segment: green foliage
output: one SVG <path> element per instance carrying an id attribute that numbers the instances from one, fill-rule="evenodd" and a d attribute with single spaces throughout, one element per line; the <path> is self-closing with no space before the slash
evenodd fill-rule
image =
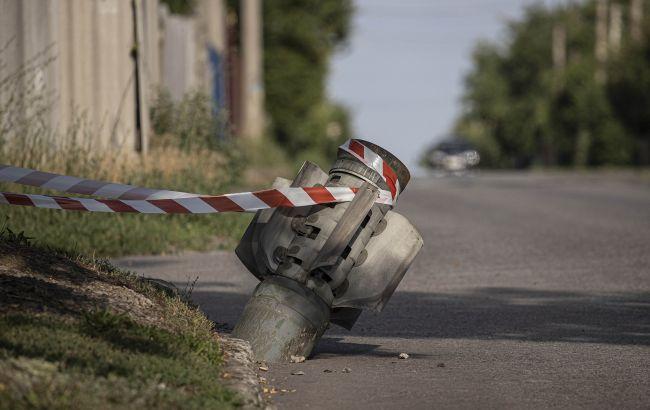
<path id="1" fill-rule="evenodd" d="M 193 14 L 195 10 L 196 4 L 196 0 L 162 0 L 160 1 L 168 6 L 169 10 L 172 14 L 189 15 Z"/>
<path id="2" fill-rule="evenodd" d="M 607 89 L 607 95 L 612 104 L 615 116 L 619 118 L 627 133 L 635 137 L 632 141 L 633 161 L 636 164 L 650 165 L 650 109 L 650 63 L 650 24 L 645 24 L 644 42 L 637 44 L 628 44 L 621 52 L 621 57 L 613 62 L 610 71 L 610 79 Z"/>
<path id="3" fill-rule="evenodd" d="M 482 165 L 491 167 L 574 166 L 624 165 L 631 164 L 646 165 L 650 163 L 650 112 L 646 109 L 650 100 L 650 32 L 647 28 L 650 19 L 646 17 L 644 40 L 635 42 L 627 35 L 629 28 L 627 8 L 624 13 L 622 49 L 618 52 L 610 50 L 608 63 L 603 68 L 606 80 L 600 80 L 597 75 L 599 64 L 594 57 L 595 37 L 595 6 L 593 1 L 552 8 L 537 6 L 528 8 L 523 19 L 509 24 L 505 44 L 479 43 L 473 55 L 474 68 L 466 78 L 463 113 L 456 123 L 456 132 L 473 142 L 481 153 Z M 566 63 L 564 67 L 553 65 L 553 30 L 562 27 L 566 32 Z M 646 2 L 645 9 L 650 8 L 650 2 Z"/>
<path id="4" fill-rule="evenodd" d="M 26 236 L 23 231 L 16 233 L 8 227 L 7 220 L 0 230 L 0 241 L 6 242 L 12 244 L 21 246 L 27 246 L 31 245 L 32 238 Z"/>
<path id="5" fill-rule="evenodd" d="M 155 134 L 150 144 L 154 147 L 176 146 L 183 150 L 200 149 L 204 148 L 221 151 L 233 156 L 239 154 L 231 140 L 228 131 L 225 113 L 215 112 L 210 98 L 205 92 L 199 91 L 188 92 L 179 103 L 173 101 L 169 92 L 164 89 L 159 89 L 155 94 L 150 113 L 152 128 Z"/>
<path id="6" fill-rule="evenodd" d="M 2 213 L 8 216 L 11 224 L 32 237 L 40 244 L 65 247 L 67 249 L 106 257 L 139 254 L 153 254 L 178 251 L 188 249 L 197 250 L 232 249 L 242 235 L 250 219 L 249 214 L 197 215 L 144 215 L 75 213 L 22 207 L 6 207 Z"/>
<path id="7" fill-rule="evenodd" d="M 328 102 L 325 91 L 325 84 L 329 59 L 336 48 L 344 44 L 349 34 L 350 19 L 353 9 L 351 0 L 279 0 L 264 2 L 264 60 L 266 107 L 271 119 L 271 132 L 276 141 L 294 155 L 302 151 L 317 151 L 330 154 L 339 143 L 349 135 L 349 118 L 343 107 Z"/>

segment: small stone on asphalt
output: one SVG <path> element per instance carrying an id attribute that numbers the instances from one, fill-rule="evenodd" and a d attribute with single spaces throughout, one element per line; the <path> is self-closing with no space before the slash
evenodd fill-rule
<path id="1" fill-rule="evenodd" d="M 297 356 L 291 355 L 291 363 L 301 363 L 305 361 L 305 357 L 303 356 Z"/>
<path id="2" fill-rule="evenodd" d="M 400 353 L 398 356 L 399 359 L 408 359 L 410 357 L 409 354 L 405 353 Z"/>
<path id="3" fill-rule="evenodd" d="M 302 371 L 295 371 L 290 374 L 294 375 L 302 375 L 306 374 Z"/>
<path id="4" fill-rule="evenodd" d="M 342 369 L 342 372 L 345 373 L 350 373 L 352 370 L 350 368 L 346 367 Z"/>

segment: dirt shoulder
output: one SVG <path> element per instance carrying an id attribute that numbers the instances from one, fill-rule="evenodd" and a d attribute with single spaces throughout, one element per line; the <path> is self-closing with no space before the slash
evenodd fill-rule
<path id="1" fill-rule="evenodd" d="M 119 270 L 105 262 L 32 246 L 24 237 L 5 231 L 0 234 L 0 408 L 180 408 L 225 408 L 263 405 L 252 363 L 241 343 L 220 338 L 213 329 L 213 324 L 198 310 L 185 302 L 187 296 Z"/>

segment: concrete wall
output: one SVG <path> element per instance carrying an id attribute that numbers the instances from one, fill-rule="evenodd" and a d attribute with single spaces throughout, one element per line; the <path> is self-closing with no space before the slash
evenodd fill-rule
<path id="1" fill-rule="evenodd" d="M 186 92 L 198 87 L 197 56 L 196 29 L 195 19 L 171 14 L 165 11 L 162 15 L 163 37 L 162 60 L 162 83 L 169 91 L 174 100 L 180 100 Z"/>
<path id="2" fill-rule="evenodd" d="M 102 0 L 98 1 L 76 0 L 57 0 L 59 24 L 57 38 L 58 61 L 61 65 L 59 89 L 62 96 L 62 105 L 66 108 L 61 118 L 68 123 L 72 122 L 76 109 L 87 113 L 94 126 L 101 127 L 99 139 L 101 146 L 110 146 L 133 150 L 136 145 L 136 87 L 135 61 L 132 54 L 135 44 L 132 2 L 124 0 Z"/>
<path id="3" fill-rule="evenodd" d="M 217 100 L 225 101 L 225 82 L 223 78 L 226 50 L 226 23 L 225 2 L 221 0 L 204 0 L 197 2 L 196 15 L 189 17 L 170 14 L 165 7 L 161 7 L 160 16 L 162 39 L 162 49 L 161 53 L 162 63 L 162 76 L 161 85 L 168 89 L 175 100 L 180 100 L 185 93 L 198 90 L 202 90 Z"/>
<path id="4" fill-rule="evenodd" d="M 198 74 L 200 83 L 204 86 L 213 99 L 216 108 L 220 110 L 228 109 L 227 70 L 227 35 L 226 8 L 224 0 L 206 0 L 198 3 L 197 17 L 197 42 L 204 50 L 199 56 L 199 70 Z"/>
<path id="5" fill-rule="evenodd" d="M 54 52 L 52 45 L 52 33 L 56 28 L 55 14 L 56 10 L 53 3 L 29 2 L 23 2 L 15 0 L 0 0 L 0 57 L 0 80 L 10 79 L 0 89 L 0 104 L 5 107 L 9 106 L 9 111 L 15 112 L 21 110 L 30 111 L 33 106 L 32 100 L 34 95 L 44 95 L 58 79 L 59 70 L 57 66 L 51 63 L 47 63 L 48 59 Z M 30 94 L 25 98 L 25 102 L 15 99 L 16 94 L 21 95 L 29 91 Z M 31 68 L 22 78 L 19 73 L 24 72 L 26 68 Z M 52 112 L 50 120 L 56 118 L 56 112 Z M 29 116 L 29 112 L 25 112 L 24 116 Z"/>
<path id="6" fill-rule="evenodd" d="M 89 137 L 97 147 L 117 147 L 130 151 L 146 151 L 147 145 L 149 102 L 154 88 L 161 87 L 168 88 L 174 99 L 180 100 L 187 91 L 202 90 L 212 96 L 217 109 L 228 109 L 227 62 L 226 8 L 224 0 L 201 0 L 197 2 L 197 14 L 191 17 L 170 15 L 158 0 L 0 0 L 0 48 L 10 44 L 0 55 L 0 77 L 28 66 L 38 54 L 46 52 L 53 60 L 37 68 L 23 89 L 51 94 L 53 102 L 50 123 L 63 133 L 82 116 L 89 124 L 88 130 L 100 130 Z M 256 48 L 254 61 L 259 60 L 259 40 L 253 40 Z M 253 76 L 259 81 L 261 65 Z M 258 87 L 249 90 L 256 98 Z M 7 93 L 0 89 L 0 100 Z M 259 36 L 259 27 L 254 37 Z"/>
<path id="7" fill-rule="evenodd" d="M 38 77 L 44 79 L 35 90 L 51 93 L 53 99 L 52 126 L 63 132 L 82 116 L 89 125 L 88 130 L 97 130 L 93 143 L 100 147 L 116 147 L 131 151 L 140 145 L 136 107 L 146 109 L 138 99 L 134 52 L 135 43 L 134 4 L 131 0 L 0 0 L 0 44 L 10 43 L 3 57 L 11 71 L 27 67 L 37 54 L 45 52 L 52 58 L 51 62 L 35 69 L 42 72 Z M 30 84 L 25 84 L 26 91 L 30 91 Z M 148 0 L 137 0 L 143 3 L 152 3 Z"/>
<path id="8" fill-rule="evenodd" d="M 160 21 L 160 5 L 158 0 L 141 0 L 138 4 L 140 5 L 139 22 L 142 29 L 142 38 L 138 41 L 143 45 L 143 49 L 140 55 L 144 65 L 146 77 L 149 87 L 155 87 L 161 84 L 161 76 L 162 58 L 161 53 L 163 37 L 163 33 Z"/>

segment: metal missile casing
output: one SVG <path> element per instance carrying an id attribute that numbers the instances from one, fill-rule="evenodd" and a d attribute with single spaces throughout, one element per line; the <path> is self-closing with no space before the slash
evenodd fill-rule
<path id="1" fill-rule="evenodd" d="M 290 186 L 345 186 L 359 188 L 352 202 L 297 208 L 277 208 L 257 212 L 236 250 L 241 261 L 261 282 L 256 289 L 232 335 L 250 341 L 257 360 L 276 361 L 288 361 L 291 355 L 308 357 L 330 322 L 351 329 L 363 309 L 382 310 L 421 247 L 423 242 L 417 230 L 403 217 L 390 210 L 389 206 L 376 203 L 378 189 L 388 189 L 380 174 L 340 149 L 337 159 L 328 175 L 313 163 L 306 162 Z M 402 189 L 407 185 L 409 178 L 408 169 L 391 154 L 372 143 L 362 143 L 383 157 L 397 173 Z M 276 180 L 275 187 L 287 186 L 290 182 L 286 180 Z"/>
<path id="2" fill-rule="evenodd" d="M 260 283 L 255 290 L 242 315 L 233 333 L 234 336 L 250 342 L 257 360 L 274 362 L 281 361 L 289 361 L 291 356 L 309 356 L 316 343 L 326 329 L 329 322 L 330 312 L 330 307 L 312 291 L 293 280 L 279 275 L 272 275 Z"/>

